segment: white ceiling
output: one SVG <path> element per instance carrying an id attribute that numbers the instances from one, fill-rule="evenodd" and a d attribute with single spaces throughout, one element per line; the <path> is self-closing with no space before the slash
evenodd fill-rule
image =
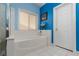
<path id="1" fill-rule="evenodd" d="M 32 3 L 35 5 L 39 7 L 41 7 L 46 3 Z"/>

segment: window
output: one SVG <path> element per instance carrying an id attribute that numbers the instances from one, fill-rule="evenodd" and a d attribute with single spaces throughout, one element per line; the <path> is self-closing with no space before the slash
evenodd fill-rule
<path id="1" fill-rule="evenodd" d="M 24 11 L 20 11 L 19 15 L 20 15 L 19 19 L 20 18 L 19 24 L 19 26 L 20 24 L 19 29 L 23 31 L 30 30 L 36 30 L 36 23 L 37 25 L 36 20 L 37 20 L 36 15 L 34 15 L 30 13 L 28 13 Z"/>
<path id="2" fill-rule="evenodd" d="M 21 11 L 20 14 L 20 30 L 28 30 L 28 24 L 29 18 L 29 14 Z"/>
<path id="3" fill-rule="evenodd" d="M 30 15 L 30 19 L 29 26 L 31 30 L 35 30 L 36 28 L 36 17 L 34 15 Z"/>

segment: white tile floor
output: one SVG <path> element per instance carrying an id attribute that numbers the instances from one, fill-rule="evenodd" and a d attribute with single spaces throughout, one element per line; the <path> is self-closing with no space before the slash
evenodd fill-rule
<path id="1" fill-rule="evenodd" d="M 28 54 L 25 55 L 28 56 L 79 56 L 79 54 L 76 54 L 71 52 L 58 47 L 49 47 L 51 48 L 46 47 L 41 49 L 40 49 L 32 52 Z"/>

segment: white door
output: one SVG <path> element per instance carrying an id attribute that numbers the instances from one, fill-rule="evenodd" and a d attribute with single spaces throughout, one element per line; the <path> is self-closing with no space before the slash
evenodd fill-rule
<path id="1" fill-rule="evenodd" d="M 54 8 L 54 44 L 59 46 L 62 47 L 66 48 L 67 49 L 74 50 L 76 48 L 75 43 L 76 45 L 75 41 L 76 43 L 76 33 L 75 35 L 76 31 L 75 28 L 76 30 L 75 26 L 76 22 L 75 23 L 76 19 L 75 21 L 75 15 L 74 17 L 75 13 L 75 4 L 70 3 L 68 4 L 67 2 L 66 4 L 62 4 Z"/>

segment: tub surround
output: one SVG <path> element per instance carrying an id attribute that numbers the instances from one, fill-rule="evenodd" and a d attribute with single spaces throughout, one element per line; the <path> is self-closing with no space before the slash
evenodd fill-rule
<path id="1" fill-rule="evenodd" d="M 21 55 L 25 55 L 33 51 L 33 50 L 37 50 L 42 48 L 47 47 L 51 45 L 50 43 L 52 42 L 50 40 L 51 39 L 50 36 L 51 36 L 51 30 L 41 30 L 41 33 L 40 33 L 40 31 L 27 31 L 27 32 L 20 31 L 18 33 L 17 32 L 14 34 L 14 36 L 11 36 L 9 38 L 7 38 L 7 54 L 9 56 L 19 55 L 20 57 Z M 23 51 L 24 53 L 22 54 Z M 40 34 L 41 34 L 41 35 Z M 26 52 L 25 52 L 26 51 Z"/>

